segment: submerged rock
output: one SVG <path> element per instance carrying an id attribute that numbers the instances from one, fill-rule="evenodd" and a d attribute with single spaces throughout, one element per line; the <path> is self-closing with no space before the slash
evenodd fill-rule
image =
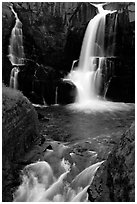
<path id="1" fill-rule="evenodd" d="M 133 123 L 129 129 L 123 135 L 120 140 L 120 141 L 115 147 L 108 157 L 106 161 L 100 168 L 96 174 L 93 181 L 88 190 L 89 196 L 89 200 L 92 202 L 134 202 L 135 200 L 135 124 Z"/>

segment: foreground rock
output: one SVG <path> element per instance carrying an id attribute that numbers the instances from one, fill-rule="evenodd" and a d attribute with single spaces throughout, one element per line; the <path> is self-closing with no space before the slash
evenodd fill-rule
<path id="1" fill-rule="evenodd" d="M 126 133 L 122 136 L 120 141 L 109 156 L 107 160 L 101 167 L 98 171 L 95 177 L 93 182 L 88 190 L 89 196 L 89 200 L 93 202 L 134 202 L 135 200 L 135 137 L 135 126 L 134 122 Z"/>
<path id="2" fill-rule="evenodd" d="M 32 145 L 35 140 L 37 139 L 38 135 L 38 124 L 37 115 L 34 109 L 31 104 L 24 95 L 20 92 L 3 86 L 3 93 L 2 116 L 2 155 L 3 153 L 2 160 L 2 167 L 3 173 L 2 171 L 3 182 L 2 186 L 3 188 L 3 201 L 10 201 L 12 200 L 11 196 L 11 192 L 12 186 L 16 186 L 18 170 L 19 166 L 18 165 L 19 160 L 21 159 Z"/>

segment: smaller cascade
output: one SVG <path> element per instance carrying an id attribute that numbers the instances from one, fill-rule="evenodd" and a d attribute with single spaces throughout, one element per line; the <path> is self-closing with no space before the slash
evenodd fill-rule
<path id="1" fill-rule="evenodd" d="M 45 100 L 44 96 L 42 96 L 43 103 L 46 107 L 47 105 L 47 104 Z"/>
<path id="2" fill-rule="evenodd" d="M 55 90 L 55 105 L 58 105 L 58 85 Z"/>
<path id="3" fill-rule="evenodd" d="M 18 80 L 19 66 L 23 66 L 24 64 L 24 59 L 25 55 L 24 54 L 23 39 L 22 28 L 22 24 L 18 17 L 16 12 L 14 11 L 13 6 L 10 6 L 11 10 L 12 11 L 14 15 L 16 20 L 14 28 L 12 30 L 10 41 L 9 50 L 9 54 L 8 56 L 11 63 L 13 67 L 11 71 L 10 80 L 10 87 L 16 89 L 18 89 Z"/>
<path id="4" fill-rule="evenodd" d="M 106 98 L 107 90 L 108 92 L 109 85 L 112 79 L 112 76 L 106 84 L 105 83 L 104 96 L 104 100 Z"/>
<path id="5" fill-rule="evenodd" d="M 11 10 L 15 16 L 16 20 L 14 28 L 12 30 L 10 41 L 9 50 L 9 54 L 8 56 L 10 61 L 13 66 L 16 65 L 24 65 L 24 55 L 25 57 L 24 53 L 23 40 L 22 28 L 22 24 L 12 6 L 10 6 Z"/>
<path id="6" fill-rule="evenodd" d="M 10 87 L 16 89 L 18 89 L 18 78 L 19 68 L 18 67 L 14 67 L 11 71 L 10 80 Z"/>

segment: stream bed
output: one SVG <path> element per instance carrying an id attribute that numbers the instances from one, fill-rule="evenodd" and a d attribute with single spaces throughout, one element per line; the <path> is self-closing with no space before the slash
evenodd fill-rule
<path id="1" fill-rule="evenodd" d="M 89 198 L 82 197 L 78 198 L 76 195 L 80 192 L 80 196 L 85 191 L 92 180 L 92 172 L 88 171 L 87 175 L 82 176 L 77 182 L 71 182 L 85 169 L 91 168 L 91 166 L 98 165 L 94 170 L 94 174 L 101 163 L 106 160 L 113 147 L 119 140 L 122 134 L 128 129 L 135 118 L 134 104 L 121 104 L 121 107 L 119 109 L 111 110 L 110 109 L 102 111 L 92 111 L 88 112 L 80 111 L 74 109 L 70 106 L 61 106 L 57 105 L 48 107 L 35 107 L 39 115 L 42 116 L 39 120 L 40 122 L 40 138 L 36 142 L 32 149 L 25 155 L 24 160 L 24 164 L 28 164 L 24 169 L 30 169 L 30 164 L 33 164 L 37 166 L 42 165 L 38 162 L 46 162 L 50 165 L 53 174 L 56 178 L 60 178 L 56 182 L 60 181 L 61 176 L 66 179 L 67 183 L 71 184 L 75 183 L 79 183 L 79 187 L 75 184 L 74 186 L 78 188 L 77 193 L 71 192 L 71 196 L 70 195 L 70 188 L 67 194 L 60 196 L 60 193 L 55 192 L 56 196 L 49 199 L 42 198 L 45 194 L 45 190 L 40 198 L 38 197 L 28 199 L 20 198 L 20 196 L 22 193 L 22 186 L 18 189 L 14 195 L 15 201 L 70 201 L 80 201 L 85 201 Z M 64 172 L 68 171 L 70 172 L 64 176 Z M 55 189 L 60 189 L 61 184 L 57 184 L 60 185 Z M 67 199 L 66 197 L 72 197 L 72 200 Z M 83 187 L 83 180 L 86 182 Z M 31 194 L 35 196 L 35 191 Z M 121 103 L 117 103 L 116 106 Z M 83 191 L 80 191 L 81 187 Z M 54 187 L 52 191 L 54 191 Z"/>

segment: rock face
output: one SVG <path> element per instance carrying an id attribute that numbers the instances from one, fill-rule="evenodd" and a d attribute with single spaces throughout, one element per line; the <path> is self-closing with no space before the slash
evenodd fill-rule
<path id="1" fill-rule="evenodd" d="M 23 93 L 24 95 L 28 97 L 31 102 L 37 104 L 43 104 L 45 103 L 49 105 L 55 103 L 55 94 L 56 84 L 59 78 L 59 73 L 56 72 L 52 67 L 40 65 L 35 65 L 37 64 L 30 62 L 32 63 L 28 63 L 28 66 L 26 66 L 22 69 L 20 71 L 18 75 L 19 88 Z"/>
<path id="2" fill-rule="evenodd" d="M 24 156 L 27 151 L 31 147 L 33 143 L 38 137 L 38 122 L 37 115 L 34 109 L 28 99 L 23 96 L 19 91 L 17 91 L 4 87 L 3 88 L 3 93 L 2 116 L 2 168 L 3 172 L 2 176 L 3 180 L 2 179 L 3 185 L 2 183 L 3 189 L 3 201 L 10 201 L 12 200 L 11 195 L 11 189 L 14 181 L 16 183 L 16 178 L 17 177 L 16 172 L 18 169 L 18 161 Z"/>
<path id="3" fill-rule="evenodd" d="M 89 200 L 93 202 L 134 202 L 135 200 L 135 125 L 134 122 L 126 133 L 121 137 L 120 141 L 108 157 L 106 161 L 100 168 L 97 172 L 93 181 L 93 182 L 88 190 L 89 196 Z"/>

